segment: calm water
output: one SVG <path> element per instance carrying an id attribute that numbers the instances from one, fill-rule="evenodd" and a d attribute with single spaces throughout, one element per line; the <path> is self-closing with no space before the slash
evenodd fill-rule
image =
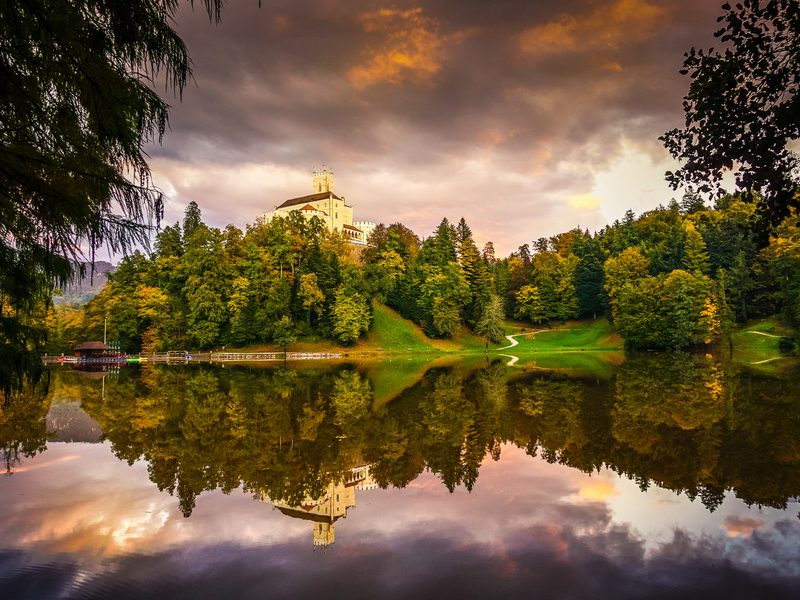
<path id="1" fill-rule="evenodd" d="M 399 361 L 331 365 L 125 368 L 110 374 L 54 370 L 47 396 L 15 403 L 0 413 L 0 438 L 7 474 L 0 478 L 0 598 L 289 597 L 674 598 L 800 598 L 800 369 L 790 367 L 779 379 L 688 354 L 630 358 L 618 365 L 579 356 L 523 365 Z"/>

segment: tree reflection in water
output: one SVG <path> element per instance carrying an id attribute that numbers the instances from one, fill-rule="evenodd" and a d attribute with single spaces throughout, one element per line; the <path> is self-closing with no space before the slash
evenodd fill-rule
<path id="1" fill-rule="evenodd" d="M 497 362 L 474 370 L 464 366 L 431 368 L 389 402 L 373 403 L 374 382 L 360 365 L 247 368 L 145 366 L 125 369 L 104 383 L 82 379 L 75 372 L 57 371 L 49 398 L 80 398 L 87 413 L 99 423 L 116 456 L 130 464 L 141 459 L 147 462 L 150 479 L 161 489 L 177 496 L 184 516 L 190 516 L 199 493 L 219 488 L 227 493 L 239 487 L 288 510 L 320 501 L 357 469 L 369 464 L 370 478 L 380 487 L 409 485 L 427 467 L 452 491 L 460 484 L 472 490 L 485 457 L 499 458 L 501 444 L 511 443 L 545 459 L 588 472 L 607 467 L 636 481 L 642 489 L 655 485 L 699 498 L 710 511 L 716 509 L 728 489 L 748 503 L 784 508 L 788 499 L 800 495 L 800 409 L 794 394 L 799 378 L 796 373 L 783 379 L 759 378 L 730 365 L 687 353 L 631 357 L 609 378 L 569 378 L 554 372 L 526 374 Z M 3 411 L 0 432 L 7 462 L 14 453 L 36 453 L 44 446 L 43 406 L 32 403 Z"/>

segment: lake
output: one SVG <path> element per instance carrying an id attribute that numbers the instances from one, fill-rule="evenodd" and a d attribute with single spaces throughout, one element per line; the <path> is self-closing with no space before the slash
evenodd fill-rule
<path id="1" fill-rule="evenodd" d="M 6 473 L 0 480 L 0 598 L 110 598 L 417 597 L 500 598 L 799 598 L 800 590 L 800 368 L 790 363 L 778 377 L 691 353 L 617 357 L 551 357 L 507 367 L 506 362 L 401 359 L 354 363 L 124 367 L 107 373 L 53 368 L 47 391 L 7 405 L 0 415 L 0 437 Z"/>

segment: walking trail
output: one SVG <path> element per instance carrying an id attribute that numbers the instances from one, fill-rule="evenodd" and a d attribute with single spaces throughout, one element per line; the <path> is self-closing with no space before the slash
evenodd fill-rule
<path id="1" fill-rule="evenodd" d="M 775 357 L 755 362 L 750 363 L 748 364 L 755 365 L 760 365 L 785 358 L 787 357 Z M 783 336 L 781 336 L 772 334 L 760 331 L 749 331 L 749 333 L 757 334 L 773 338 L 779 338 Z"/>
<path id="2" fill-rule="evenodd" d="M 504 336 L 509 342 L 509 344 L 495 350 L 505 350 L 519 345 L 519 343 L 516 339 L 517 337 L 531 335 L 548 330 L 541 329 L 528 332 Z M 519 361 L 519 357 L 517 356 L 505 354 L 499 354 L 510 359 L 506 366 L 513 366 Z"/>
<path id="3" fill-rule="evenodd" d="M 778 338 L 783 337 L 781 336 L 772 334 L 760 331 L 749 331 L 749 333 L 757 334 L 767 336 L 767 337 Z"/>

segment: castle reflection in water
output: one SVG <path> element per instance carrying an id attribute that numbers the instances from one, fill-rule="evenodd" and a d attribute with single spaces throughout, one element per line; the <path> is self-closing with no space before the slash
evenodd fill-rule
<path id="1" fill-rule="evenodd" d="M 344 479 L 330 482 L 325 493 L 316 499 L 308 497 L 298 504 L 292 505 L 280 500 L 272 501 L 264 492 L 259 495 L 262 501 L 271 504 L 282 513 L 290 517 L 310 521 L 313 525 L 313 545 L 325 547 L 335 543 L 335 532 L 334 523 L 341 518 L 346 518 L 348 509 L 356 507 L 356 490 L 371 490 L 379 487 L 370 474 L 370 466 L 353 467 Z"/>

